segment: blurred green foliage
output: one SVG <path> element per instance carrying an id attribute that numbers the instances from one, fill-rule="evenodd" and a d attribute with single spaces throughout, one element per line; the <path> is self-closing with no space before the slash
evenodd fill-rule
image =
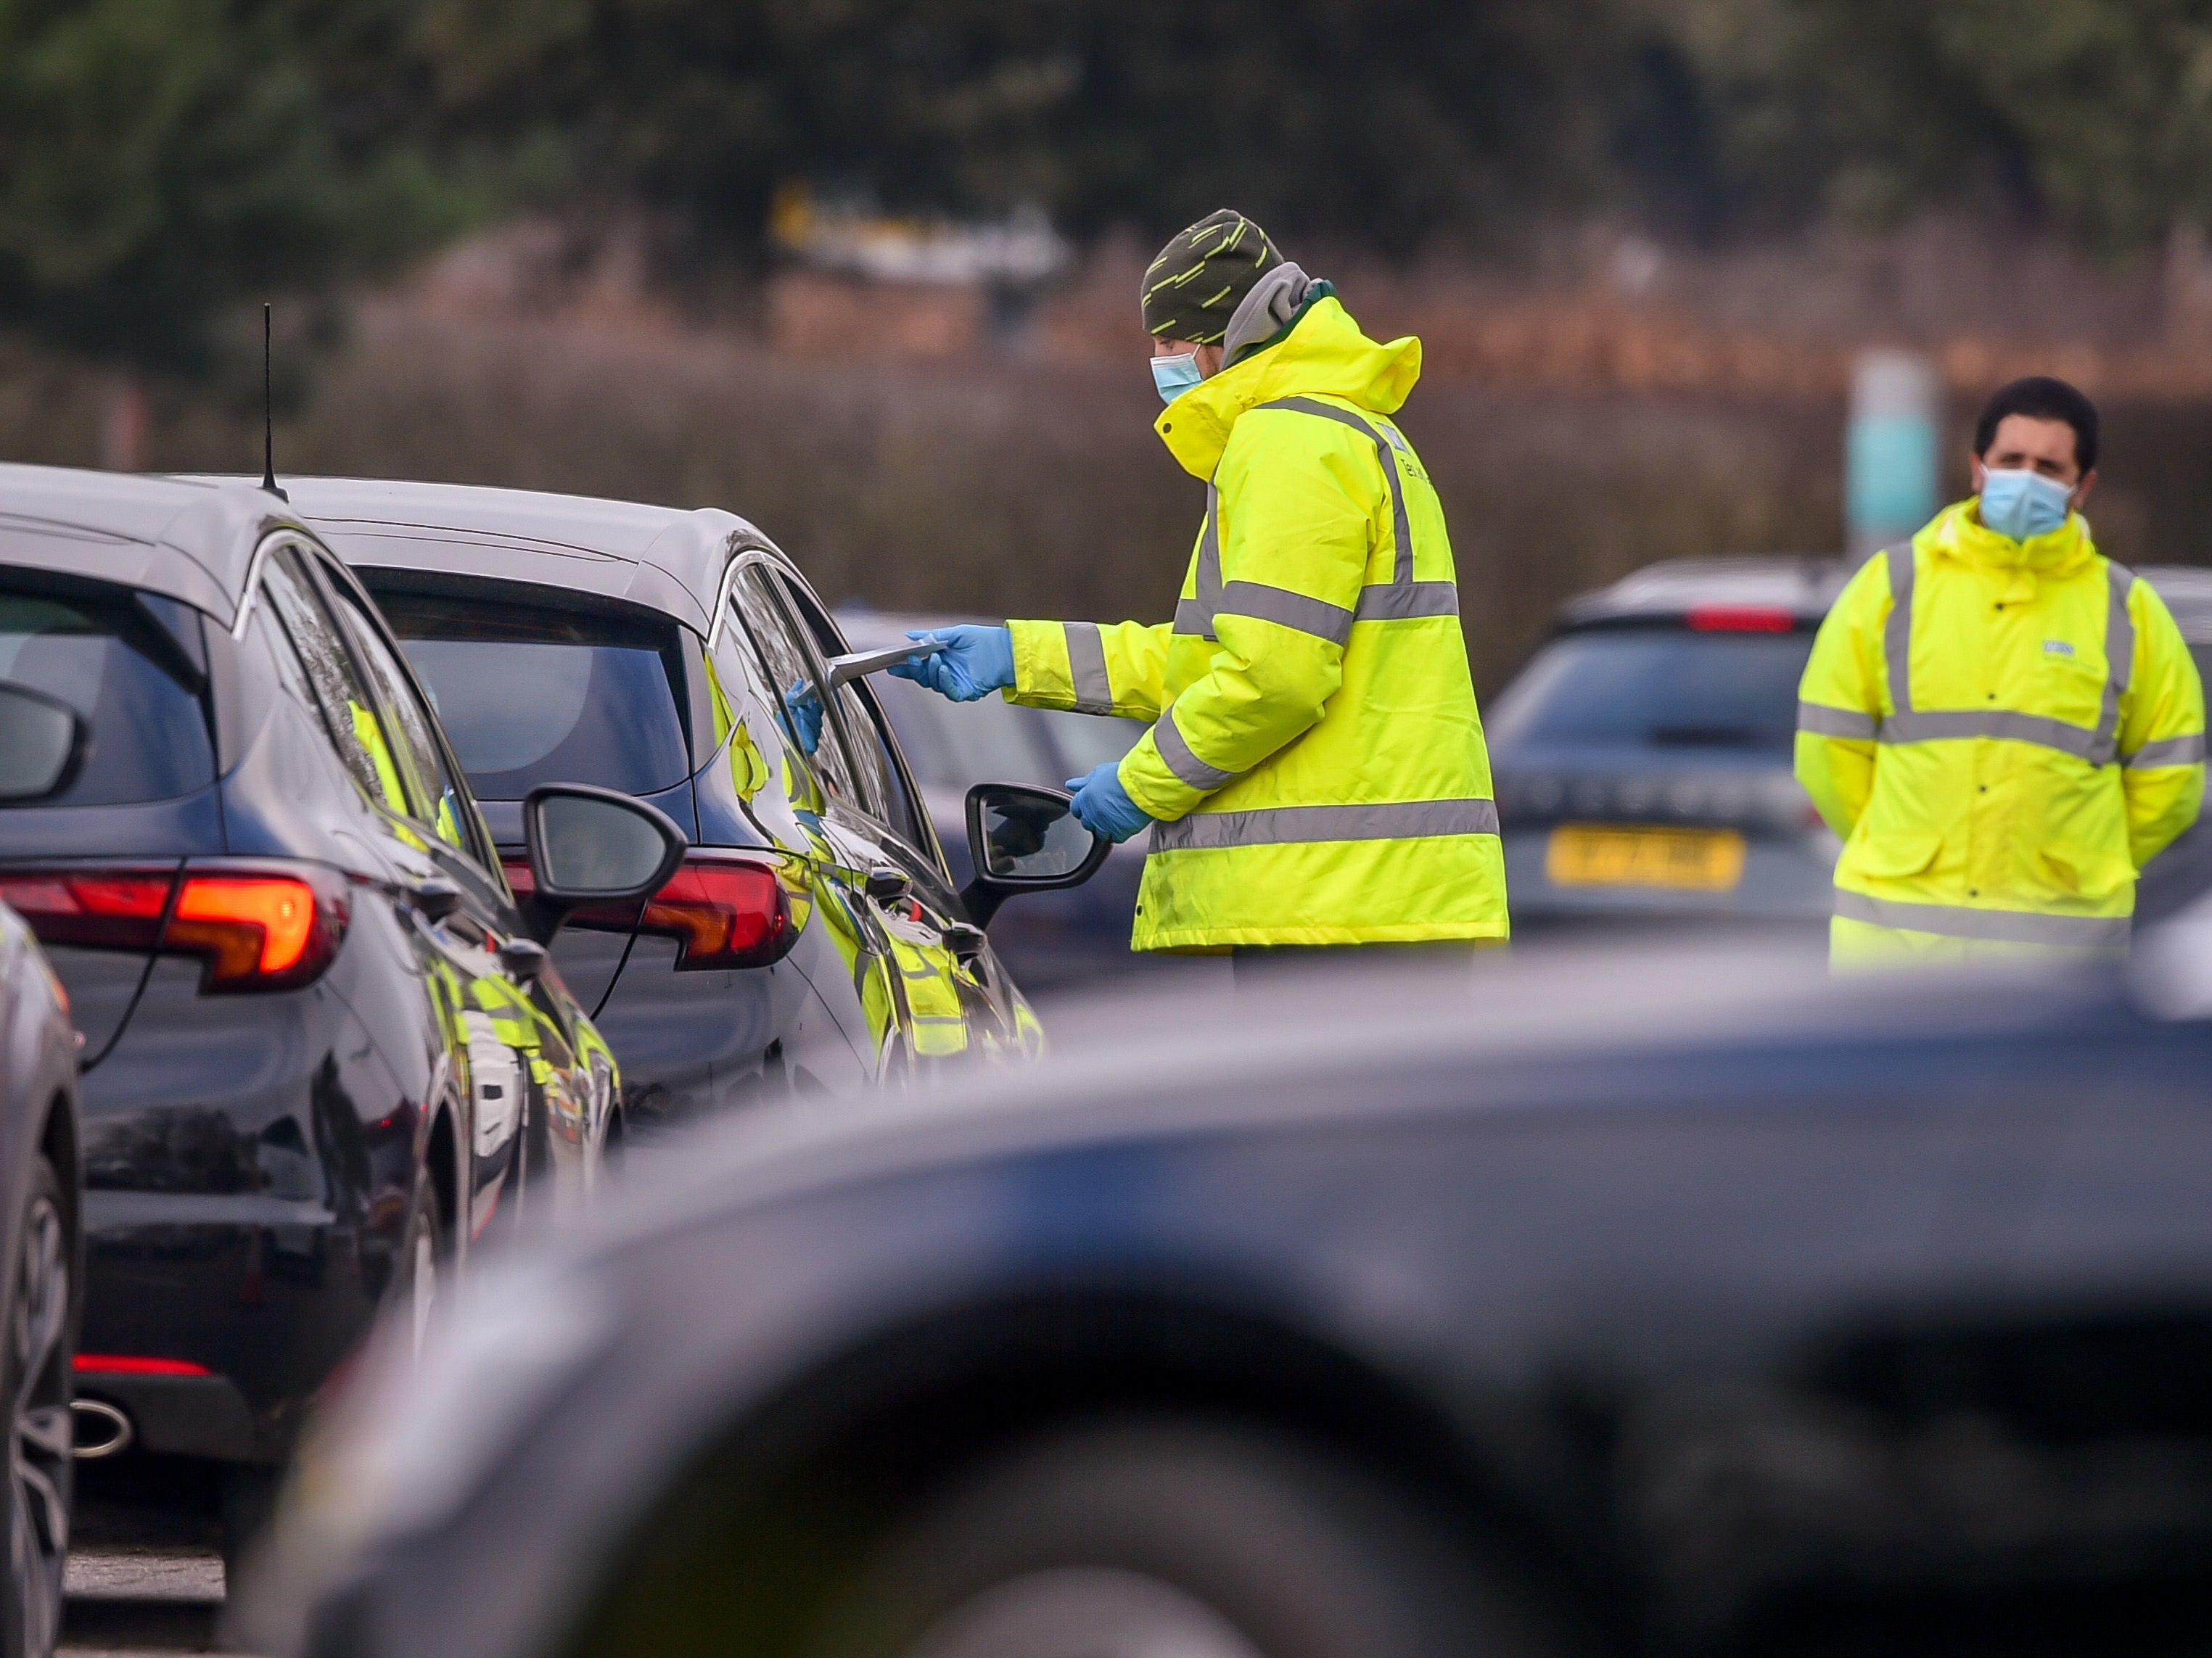
<path id="1" fill-rule="evenodd" d="M 1876 223 L 1962 199 L 2124 252 L 2212 216 L 2212 0 L 0 0 L 0 317 L 78 349 L 145 366 L 190 368 L 207 355 L 210 321 L 238 301 L 374 272 L 525 197 L 647 203 L 692 235 L 699 258 L 755 255 L 774 191 L 795 179 L 896 209 L 983 214 L 1036 202 L 1079 234 L 1126 222 L 1157 234 L 1224 202 L 1251 210 L 1286 238 L 1357 239 L 1395 255 L 1443 242 L 1500 248 L 1538 218 L 1593 211 L 1668 234 L 1709 240 L 1787 230 L 1826 219 Z"/>

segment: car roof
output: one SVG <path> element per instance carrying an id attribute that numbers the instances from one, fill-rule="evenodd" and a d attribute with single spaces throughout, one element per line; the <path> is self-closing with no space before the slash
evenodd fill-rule
<path id="1" fill-rule="evenodd" d="M 1854 568 L 1838 557 L 1810 556 L 1735 556 L 1662 561 L 1638 569 L 1607 587 L 1577 597 L 1562 608 L 1562 623 L 1571 628 L 1648 618 L 1655 620 L 1680 617 L 1691 610 L 1708 606 L 1734 606 L 1785 610 L 1800 621 L 1816 622 L 1825 616 Z"/>
<path id="2" fill-rule="evenodd" d="M 586 593 L 649 607 L 705 633 L 730 556 L 750 547 L 777 550 L 756 525 L 718 508 L 686 509 L 546 492 L 461 484 L 328 477 L 286 477 L 283 483 L 295 505 L 339 556 L 358 568 L 467 575 Z"/>
<path id="3" fill-rule="evenodd" d="M 0 464 L 0 563 L 99 579 L 157 592 L 194 606 L 227 623 L 234 617 L 256 546 L 271 530 L 309 528 L 295 510 L 246 479 L 186 479 L 28 465 Z"/>
<path id="4" fill-rule="evenodd" d="M 2172 611 L 2186 642 L 2193 644 L 2212 644 L 2212 569 L 2185 566 L 2154 565 L 2135 567 L 2135 574 L 2148 581 Z"/>

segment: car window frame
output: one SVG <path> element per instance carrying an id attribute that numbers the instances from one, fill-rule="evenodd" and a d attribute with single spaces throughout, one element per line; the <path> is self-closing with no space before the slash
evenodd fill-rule
<path id="1" fill-rule="evenodd" d="M 376 636 L 396 666 L 403 689 L 412 697 L 459 805 L 458 827 L 468 845 L 455 847 L 437 831 L 434 819 L 411 813 L 405 821 L 419 834 L 425 829 L 434 853 L 465 861 L 511 908 L 514 897 L 465 772 L 461 768 L 427 695 L 372 596 L 350 569 L 334 556 L 318 547 L 308 558 L 328 586 L 327 601 L 334 606 L 333 618 L 349 652 L 357 655 L 343 610 L 348 604 Z M 356 665 L 379 700 L 379 716 L 386 721 L 386 742 L 398 712 L 386 706 L 381 677 L 356 659 Z M 403 789 L 427 788 L 428 780 L 410 776 L 415 768 L 410 758 L 402 779 Z"/>
<path id="2" fill-rule="evenodd" d="M 860 775 L 845 737 L 843 720 L 833 718 L 826 665 L 799 616 L 779 600 L 783 568 L 781 560 L 764 552 L 749 552 L 734 558 L 724 588 L 726 604 L 733 609 L 738 626 L 769 683 L 775 680 L 757 636 L 757 629 L 773 623 L 786 643 L 794 647 L 824 712 L 823 740 L 836 744 L 848 774 L 856 779 Z M 795 740 L 786 744 L 803 759 L 823 798 L 877 823 L 879 816 L 865 799 L 851 799 L 826 785 L 823 767 Z M 759 568 L 765 574 L 770 600 L 777 603 L 778 615 L 763 619 L 750 614 L 754 607 L 744 604 L 738 578 L 749 568 Z"/>
<path id="3" fill-rule="evenodd" d="M 890 821 L 890 811 L 870 812 L 872 821 L 878 821 L 950 878 L 948 867 L 921 796 L 891 726 L 872 689 L 860 681 L 853 682 L 854 700 L 872 728 L 868 733 L 852 734 L 841 704 L 828 690 L 824 639 L 836 646 L 841 655 L 850 648 L 828 608 L 787 560 L 769 561 L 781 589 L 791 598 L 805 641 L 825 664 L 823 674 L 824 707 L 847 736 L 846 750 L 857 773 L 860 768 L 853 752 L 858 740 L 872 736 L 891 764 L 914 833 Z"/>

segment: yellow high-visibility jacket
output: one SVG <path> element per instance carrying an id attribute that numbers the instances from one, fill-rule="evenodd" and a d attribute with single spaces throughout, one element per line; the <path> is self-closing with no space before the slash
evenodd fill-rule
<path id="1" fill-rule="evenodd" d="M 1170 405 L 1156 427 L 1181 465 L 1209 484 L 1206 516 L 1171 624 L 1012 622 L 1018 702 L 1154 720 L 1118 771 L 1131 799 L 1155 819 L 1132 944 L 1147 950 L 1502 938 L 1509 932 L 1504 869 L 1488 762 L 1459 618 L 1455 571 L 1441 504 L 1418 458 L 1390 420 L 1419 379 L 1419 342 L 1368 340 L 1333 296 L 1311 303 L 1283 338 L 1212 376 Z"/>
<path id="2" fill-rule="evenodd" d="M 1877 553 L 1851 579 L 1821 628 L 1802 683 L 1795 764 L 1800 781 L 1845 845 L 1836 871 L 1831 957 L 1841 964 L 1906 956 L 2118 951 L 2126 947 L 2139 869 L 2196 819 L 2203 797 L 2205 714 L 2199 675 L 2168 610 L 2149 585 L 2098 553 L 2079 514 L 2059 529 L 2020 544 L 1984 527 L 1972 500 L 1948 507 L 1907 546 Z"/>

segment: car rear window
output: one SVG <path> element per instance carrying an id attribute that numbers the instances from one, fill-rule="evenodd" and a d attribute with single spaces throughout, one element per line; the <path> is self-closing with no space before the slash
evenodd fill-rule
<path id="1" fill-rule="evenodd" d="M 582 782 L 640 795 L 681 784 L 691 770 L 676 689 L 682 684 L 681 630 L 676 623 L 491 599 L 376 590 L 380 605 L 425 687 L 475 793 L 482 799 L 516 800 L 544 782 Z"/>
<path id="2" fill-rule="evenodd" d="M 1797 689 L 1814 641 L 1812 632 L 1774 634 L 1637 629 L 1596 630 L 1567 635 L 1547 645 L 1500 696 L 1487 721 L 1492 743 L 1501 747 L 1527 744 L 1789 750 L 1795 733 Z"/>
<path id="3" fill-rule="evenodd" d="M 89 722 L 89 740 L 83 768 L 70 790 L 45 805 L 112 805 L 173 799 L 211 786 L 216 775 L 214 752 L 204 698 L 205 652 L 198 611 L 167 598 L 123 589 L 63 592 L 9 584 L 0 587 L 0 675 L 65 701 Z"/>

